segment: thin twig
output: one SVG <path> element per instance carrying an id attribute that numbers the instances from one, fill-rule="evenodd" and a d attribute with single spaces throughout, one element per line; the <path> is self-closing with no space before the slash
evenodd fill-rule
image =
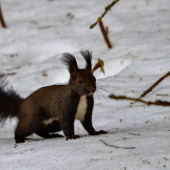
<path id="1" fill-rule="evenodd" d="M 110 98 L 118 100 L 128 100 L 135 101 L 139 102 L 144 103 L 147 105 L 151 105 L 162 106 L 166 106 L 170 107 L 170 102 L 169 101 L 165 101 L 157 100 L 153 102 L 151 101 L 145 101 L 140 99 L 134 98 L 123 96 L 117 96 L 113 94 L 112 94 L 108 97 Z"/>
<path id="2" fill-rule="evenodd" d="M 108 47 L 108 48 L 112 48 L 112 46 L 108 37 L 108 32 L 106 31 L 106 27 L 105 29 L 102 21 L 102 19 L 99 23 L 100 28 L 103 35 L 105 41 Z"/>
<path id="3" fill-rule="evenodd" d="M 1 6 L 1 1 L 0 4 L 0 18 L 1 24 L 3 28 L 7 28 L 5 21 L 3 17 Z"/>
<path id="4" fill-rule="evenodd" d="M 113 145 L 111 145 L 102 140 L 100 140 L 101 142 L 107 146 L 113 147 L 119 149 L 135 149 L 135 147 L 121 147 Z"/>
<path id="5" fill-rule="evenodd" d="M 94 28 L 97 24 L 97 22 L 98 24 L 110 9 L 111 11 L 111 8 L 120 0 L 116 0 L 114 1 L 109 5 L 106 7 L 105 8 L 105 12 L 99 17 L 95 23 L 90 26 L 90 29 Z"/>
<path id="6" fill-rule="evenodd" d="M 13 72 L 10 72 L 12 73 L 0 73 L 0 78 L 11 75 L 15 75 L 17 73 Z"/>
<path id="7" fill-rule="evenodd" d="M 170 76 L 170 71 L 168 72 L 162 77 L 158 80 L 149 88 L 145 91 L 144 92 L 144 93 L 140 95 L 137 99 L 139 100 L 140 99 L 147 95 L 147 94 L 153 90 L 153 88 L 154 88 L 162 81 L 167 77 Z"/>

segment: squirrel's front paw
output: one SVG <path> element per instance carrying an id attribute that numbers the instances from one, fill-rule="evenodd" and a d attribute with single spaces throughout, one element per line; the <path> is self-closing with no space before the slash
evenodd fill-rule
<path id="1" fill-rule="evenodd" d="M 101 130 L 99 131 L 94 131 L 94 133 L 90 135 L 97 135 L 109 133 L 107 131 Z"/>
<path id="2" fill-rule="evenodd" d="M 71 139 L 81 138 L 80 137 L 79 135 L 69 135 L 71 136 L 66 136 L 66 140 Z"/>

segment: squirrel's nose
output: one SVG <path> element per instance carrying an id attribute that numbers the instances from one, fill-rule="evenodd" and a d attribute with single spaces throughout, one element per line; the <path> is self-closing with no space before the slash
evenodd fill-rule
<path id="1" fill-rule="evenodd" d="M 90 87 L 90 92 L 94 92 L 93 93 L 96 91 L 96 87 Z"/>

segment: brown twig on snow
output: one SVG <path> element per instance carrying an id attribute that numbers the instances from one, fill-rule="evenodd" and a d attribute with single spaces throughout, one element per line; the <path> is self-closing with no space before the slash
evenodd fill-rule
<path id="1" fill-rule="evenodd" d="M 100 20 L 99 25 L 104 38 L 106 43 L 108 47 L 108 48 L 112 48 L 112 46 L 108 37 L 108 27 L 104 28 L 104 26 L 102 20 Z"/>
<path id="2" fill-rule="evenodd" d="M 99 68 L 100 68 L 101 72 L 103 72 L 105 74 L 104 68 L 104 64 L 103 60 L 102 60 L 98 58 L 98 61 L 95 65 L 92 70 L 92 73 Z"/>
<path id="3" fill-rule="evenodd" d="M 17 73 L 13 72 L 10 72 L 12 73 L 0 73 L 0 78 L 11 75 L 15 75 Z"/>
<path id="4" fill-rule="evenodd" d="M 145 91 L 144 92 L 144 93 L 139 96 L 138 99 L 138 100 L 142 98 L 148 94 L 148 93 L 152 91 L 154 87 L 155 87 L 162 81 L 167 77 L 170 76 L 170 71 L 168 72 L 162 77 L 158 80 L 149 88 Z"/>
<path id="5" fill-rule="evenodd" d="M 100 140 L 101 142 L 107 146 L 114 147 L 118 149 L 135 149 L 135 147 L 121 147 L 113 145 L 111 145 L 102 140 Z"/>
<path id="6" fill-rule="evenodd" d="M 169 101 L 165 101 L 157 100 L 153 102 L 149 101 L 145 101 L 140 99 L 134 98 L 123 96 L 117 96 L 113 94 L 112 94 L 108 97 L 110 98 L 118 100 L 128 100 L 135 101 L 143 103 L 147 105 L 151 105 L 162 106 L 166 106 L 170 107 L 170 102 Z"/>
<path id="7" fill-rule="evenodd" d="M 90 29 L 94 28 L 97 24 L 97 22 L 98 24 L 110 9 L 111 11 L 111 8 L 120 0 L 116 0 L 114 1 L 109 5 L 106 7 L 105 8 L 105 12 L 99 17 L 95 23 L 90 26 Z"/>
<path id="8" fill-rule="evenodd" d="M 2 12 L 1 5 L 1 1 L 0 4 L 0 18 L 1 24 L 3 28 L 7 28 L 4 18 Z"/>
<path id="9" fill-rule="evenodd" d="M 129 135 L 140 136 L 140 134 L 128 133 Z"/>

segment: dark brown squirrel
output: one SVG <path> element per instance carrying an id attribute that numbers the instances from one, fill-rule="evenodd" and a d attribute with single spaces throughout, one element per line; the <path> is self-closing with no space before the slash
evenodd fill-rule
<path id="1" fill-rule="evenodd" d="M 78 68 L 76 60 L 74 56 L 68 53 L 64 53 L 61 58 L 61 60 L 68 68 L 70 74 L 70 78 L 68 84 L 64 85 L 54 85 L 43 87 L 34 92 L 26 98 L 24 99 L 17 94 L 13 89 L 7 90 L 5 89 L 5 85 L 2 84 L 0 87 L 0 122 L 3 123 L 9 118 L 17 118 L 18 120 L 17 126 L 15 132 L 15 143 L 21 143 L 26 141 L 26 137 L 34 133 L 44 138 L 49 138 L 60 137 L 62 136 L 53 132 L 63 131 L 67 139 L 72 139 L 79 138 L 79 135 L 75 135 L 74 130 L 74 123 L 75 119 L 81 120 L 80 121 L 87 132 L 91 135 L 105 134 L 106 132 L 102 130 L 96 132 L 92 124 L 92 114 L 94 103 L 93 93 L 96 91 L 96 80 L 91 71 L 92 67 L 91 61 L 92 57 L 91 53 L 87 50 L 85 51 L 81 51 L 81 53 L 84 58 L 86 62 L 86 69 L 80 69 Z"/>

